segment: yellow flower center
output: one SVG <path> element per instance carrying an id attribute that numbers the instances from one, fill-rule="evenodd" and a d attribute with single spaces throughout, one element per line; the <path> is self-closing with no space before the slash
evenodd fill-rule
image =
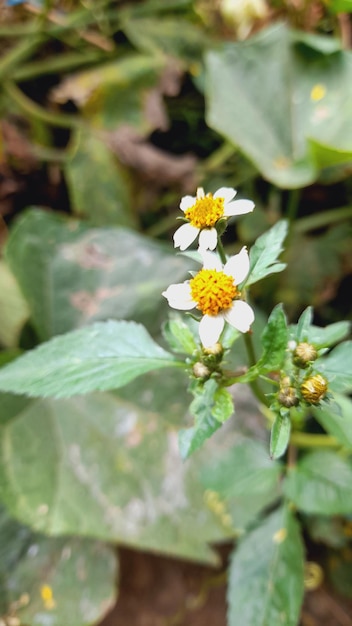
<path id="1" fill-rule="evenodd" d="M 233 281 L 233 278 L 221 271 L 214 270 L 202 269 L 194 278 L 190 280 L 190 286 L 192 298 L 197 303 L 197 307 L 204 314 L 215 316 L 221 311 L 228 309 L 232 306 L 233 299 L 239 295 L 237 288 Z"/>
<path id="2" fill-rule="evenodd" d="M 205 196 L 197 198 L 195 204 L 185 211 L 184 215 L 191 225 L 199 229 L 213 227 L 216 223 L 224 214 L 224 198 L 213 198 L 212 194 L 210 193 Z"/>

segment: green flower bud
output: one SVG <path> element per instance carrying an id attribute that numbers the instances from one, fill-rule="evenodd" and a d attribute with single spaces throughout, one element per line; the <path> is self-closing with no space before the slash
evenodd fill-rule
<path id="1" fill-rule="evenodd" d="M 318 355 L 316 349 L 313 345 L 306 342 L 302 342 L 297 345 L 294 351 L 293 356 L 293 363 L 298 367 L 303 369 L 307 367 L 311 362 L 316 360 Z"/>

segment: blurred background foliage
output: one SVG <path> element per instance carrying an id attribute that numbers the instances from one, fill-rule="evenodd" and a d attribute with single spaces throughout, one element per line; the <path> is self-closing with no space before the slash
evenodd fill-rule
<path id="1" fill-rule="evenodd" d="M 224 239 L 229 254 L 249 244 L 284 216 L 291 223 L 283 257 L 288 269 L 255 285 L 250 293 L 257 310 L 257 341 L 262 328 L 261 313 L 265 316 L 282 300 L 291 323 L 309 303 L 315 307 L 315 323 L 323 325 L 352 317 L 352 184 L 352 55 L 351 0 L 241 0 L 49 1 L 0 3 L 0 339 L 2 364 L 50 337 L 104 319 L 140 320 L 157 337 L 167 311 L 161 291 L 186 276 L 190 261 L 174 254 L 171 241 L 180 198 L 201 186 L 211 192 L 222 186 L 236 187 L 238 196 L 255 200 L 256 210 L 228 228 Z M 216 555 L 207 544 L 235 537 L 277 498 L 277 467 L 265 454 L 266 433 L 249 398 L 238 399 L 238 419 L 184 465 L 179 458 L 175 432 L 189 422 L 184 379 L 162 372 L 147 376 L 118 392 L 64 401 L 35 401 L 2 394 L 0 460 L 1 540 L 0 603 L 5 626 L 44 624 L 49 613 L 52 626 L 76 626 L 97 622 L 115 602 L 117 559 L 109 544 L 119 543 L 206 562 L 216 563 Z M 336 550 L 345 520 L 326 528 L 318 518 L 311 533 L 335 549 L 333 582 L 350 595 L 351 562 Z"/>

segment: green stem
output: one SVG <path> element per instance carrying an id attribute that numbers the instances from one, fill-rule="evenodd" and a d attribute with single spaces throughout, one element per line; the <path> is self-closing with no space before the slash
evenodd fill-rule
<path id="1" fill-rule="evenodd" d="M 341 447 L 341 443 L 340 443 L 332 436 L 321 434 L 314 434 L 299 432 L 293 432 L 290 438 L 290 442 L 296 446 L 304 448 L 309 447 L 313 448 L 332 447 L 336 448 Z"/>
<path id="2" fill-rule="evenodd" d="M 244 333 L 244 340 L 248 358 L 249 364 L 250 367 L 256 364 L 257 360 L 256 359 L 251 332 Z M 268 406 L 268 400 L 257 381 L 258 380 L 252 380 L 249 384 L 255 396 L 258 400 L 260 402 L 266 406 Z"/>
<path id="3" fill-rule="evenodd" d="M 226 253 L 225 252 L 222 242 L 220 238 L 218 238 L 217 246 L 217 250 L 218 252 L 222 263 L 225 264 L 227 261 Z"/>
<path id="4" fill-rule="evenodd" d="M 352 205 L 350 206 L 342 207 L 322 212 L 309 216 L 297 220 L 293 227 L 294 233 L 304 233 L 309 231 L 327 226 L 334 223 L 348 219 L 352 217 Z"/>
<path id="5" fill-rule="evenodd" d="M 298 189 L 294 189 L 289 192 L 289 193 L 286 216 L 289 221 L 291 225 L 295 222 L 297 214 L 299 204 L 300 196 L 300 190 Z"/>
<path id="6" fill-rule="evenodd" d="M 82 53 L 72 53 L 62 54 L 58 56 L 47 59 L 32 62 L 15 69 L 12 75 L 12 78 L 17 81 L 23 81 L 32 79 L 38 76 L 74 69 L 83 65 L 94 63 L 103 59 L 104 61 L 105 57 L 100 51 L 93 50 Z"/>
<path id="7" fill-rule="evenodd" d="M 208 174 L 219 169 L 223 164 L 225 162 L 237 152 L 236 148 L 232 145 L 225 142 L 206 159 L 202 164 L 202 174 Z"/>
<path id="8" fill-rule="evenodd" d="M 71 115 L 49 112 L 27 97 L 15 84 L 10 81 L 4 81 L 3 86 L 4 90 L 11 99 L 24 111 L 29 115 L 42 121 L 55 126 L 67 128 L 73 128 L 82 127 L 83 123 L 78 117 Z"/>
<path id="9" fill-rule="evenodd" d="M 27 38 L 21 41 L 18 45 L 14 47 L 1 59 L 0 64 L 0 76 L 3 77 L 9 74 L 13 68 L 27 58 L 37 49 L 44 39 L 44 37 L 40 34 L 36 34 L 34 37 L 29 39 Z"/>

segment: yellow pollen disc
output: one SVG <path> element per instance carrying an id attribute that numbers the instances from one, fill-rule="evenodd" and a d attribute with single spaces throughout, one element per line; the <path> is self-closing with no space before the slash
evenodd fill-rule
<path id="1" fill-rule="evenodd" d="M 203 314 L 215 316 L 221 311 L 228 309 L 232 306 L 233 299 L 240 294 L 233 282 L 233 278 L 221 271 L 202 269 L 194 278 L 190 280 L 190 286 L 192 298 L 197 304 L 197 308 L 201 310 Z"/>
<path id="2" fill-rule="evenodd" d="M 187 209 L 184 214 L 186 218 L 191 224 L 193 226 L 199 229 L 213 227 L 216 223 L 224 214 L 224 198 L 214 198 L 210 193 L 205 196 L 197 199 L 194 205 Z"/>

